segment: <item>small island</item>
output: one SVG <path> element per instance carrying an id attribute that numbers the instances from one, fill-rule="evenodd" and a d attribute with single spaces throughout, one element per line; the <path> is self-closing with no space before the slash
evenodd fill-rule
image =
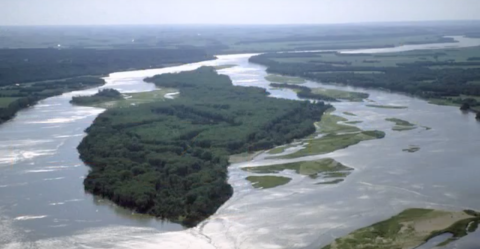
<path id="1" fill-rule="evenodd" d="M 105 89 L 100 89 L 97 93 L 91 96 L 74 96 L 70 102 L 70 103 L 78 105 L 89 106 L 94 106 L 104 102 L 113 101 L 119 100 L 123 98 L 122 94 L 118 91 L 114 89 L 109 88 L 103 88 Z"/>

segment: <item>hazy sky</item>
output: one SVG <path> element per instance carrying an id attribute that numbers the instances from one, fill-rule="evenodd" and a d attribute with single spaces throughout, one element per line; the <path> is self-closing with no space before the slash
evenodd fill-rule
<path id="1" fill-rule="evenodd" d="M 339 23 L 393 21 L 454 20 L 467 20 L 480 19 L 480 0 L 0 0 L 0 25 L 31 25 L 114 24 L 295 24 L 318 23 Z"/>

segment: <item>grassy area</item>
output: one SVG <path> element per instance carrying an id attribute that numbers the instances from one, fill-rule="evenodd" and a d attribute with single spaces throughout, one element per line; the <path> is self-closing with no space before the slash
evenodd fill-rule
<path id="1" fill-rule="evenodd" d="M 346 177 L 353 169 L 346 166 L 330 158 L 313 161 L 298 162 L 292 163 L 275 165 L 255 167 L 248 167 L 242 168 L 242 170 L 253 173 L 258 173 L 262 174 L 271 173 L 278 173 L 285 170 L 292 170 L 299 174 L 311 177 L 312 178 L 317 178 L 321 174 L 326 177 Z"/>
<path id="2" fill-rule="evenodd" d="M 251 182 L 253 187 L 255 188 L 264 189 L 273 188 L 279 186 L 284 185 L 291 181 L 291 178 L 284 177 L 278 176 L 249 176 L 245 179 Z"/>
<path id="3" fill-rule="evenodd" d="M 287 149 L 295 147 L 300 145 L 302 144 L 293 144 L 295 145 L 289 144 L 291 145 L 280 146 L 270 150 L 266 153 L 271 154 L 277 154 L 284 153 Z"/>
<path id="4" fill-rule="evenodd" d="M 124 98 L 119 100 L 105 102 L 93 104 L 92 106 L 102 108 L 108 109 L 113 108 L 123 108 L 135 105 L 137 105 L 159 101 L 164 101 L 166 94 L 178 92 L 178 90 L 170 88 L 163 88 L 156 90 L 147 92 L 133 93 L 124 94 Z"/>
<path id="5" fill-rule="evenodd" d="M 274 74 L 270 74 L 265 77 L 265 79 L 268 81 L 273 83 L 277 83 L 296 84 L 301 84 L 306 82 L 304 79 L 297 77 L 286 76 Z"/>
<path id="6" fill-rule="evenodd" d="M 451 212 L 428 209 L 407 209 L 399 214 L 388 219 L 357 230 L 344 237 L 336 239 L 333 243 L 322 248 L 325 249 L 405 249 L 414 248 L 441 234 L 449 233 L 453 234 L 453 238 L 457 239 L 466 235 L 468 225 L 472 222 L 478 223 L 479 217 L 470 215 L 465 212 Z"/>
<path id="7" fill-rule="evenodd" d="M 4 108 L 9 106 L 11 103 L 20 98 L 16 97 L 0 97 L 0 108 Z"/>
<path id="8" fill-rule="evenodd" d="M 341 99 L 350 101 L 355 102 L 361 102 L 365 99 L 369 97 L 368 93 L 355 92 L 345 91 L 333 89 L 317 88 L 313 88 L 312 91 L 313 94 L 319 94 L 325 96 L 326 96 L 337 99 Z"/>
<path id="9" fill-rule="evenodd" d="M 295 158 L 314 155 L 325 154 L 354 145 L 364 141 L 383 138 L 385 135 L 385 133 L 381 131 L 362 131 L 360 132 L 351 133 L 343 134 L 328 134 L 320 138 L 311 140 L 308 143 L 305 148 L 291 154 L 286 155 L 279 158 Z"/>
<path id="10" fill-rule="evenodd" d="M 351 116 L 356 116 L 356 115 L 350 112 L 343 112 L 343 114 Z"/>
<path id="11" fill-rule="evenodd" d="M 401 151 L 412 153 L 414 153 L 420 150 L 420 147 L 416 146 L 410 146 L 409 148 L 405 149 L 404 149 Z"/>
<path id="12" fill-rule="evenodd" d="M 321 133 L 330 133 L 328 134 L 343 132 L 343 133 L 348 132 L 356 132 L 360 131 L 360 129 L 354 126 L 349 125 L 339 124 L 339 122 L 343 122 L 348 121 L 348 120 L 342 117 L 330 114 L 332 112 L 328 112 L 323 115 L 320 122 L 316 122 L 315 125 L 317 127 L 317 131 Z"/>
<path id="13" fill-rule="evenodd" d="M 348 121 L 343 123 L 350 124 L 359 124 L 364 122 L 362 121 Z"/>
<path id="14" fill-rule="evenodd" d="M 391 122 L 395 123 L 395 125 L 392 129 L 392 130 L 397 131 L 403 131 L 415 129 L 418 127 L 416 125 L 404 120 L 399 119 L 395 118 L 388 118 L 385 120 Z"/>
<path id="15" fill-rule="evenodd" d="M 405 106 L 401 106 L 387 105 L 376 105 L 370 104 L 365 106 L 375 108 L 392 109 L 404 109 L 409 108 Z"/>
<path id="16" fill-rule="evenodd" d="M 225 65 L 214 66 L 213 68 L 218 71 L 219 70 L 226 69 L 238 66 L 234 64 L 227 64 Z"/>
<path id="17" fill-rule="evenodd" d="M 315 183 L 318 185 L 327 185 L 336 184 L 340 183 L 344 181 L 344 179 L 336 179 L 334 180 L 321 182 Z"/>

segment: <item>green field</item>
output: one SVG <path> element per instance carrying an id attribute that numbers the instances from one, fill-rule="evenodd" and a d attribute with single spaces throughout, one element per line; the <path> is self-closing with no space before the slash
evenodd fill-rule
<path id="1" fill-rule="evenodd" d="M 364 141 L 383 138 L 385 135 L 385 133 L 380 131 L 363 131 L 359 132 L 344 134 L 329 134 L 320 138 L 316 139 L 309 140 L 309 141 L 305 148 L 291 154 L 286 155 L 279 158 L 295 158 L 314 155 L 324 154 L 332 152 L 337 150 L 346 148 Z"/>
<path id="2" fill-rule="evenodd" d="M 392 129 L 392 130 L 397 131 L 402 131 L 416 129 L 417 127 L 416 125 L 411 123 L 407 121 L 396 118 L 388 118 L 385 120 L 391 122 L 395 123 L 395 125 Z"/>
<path id="3" fill-rule="evenodd" d="M 284 177 L 278 176 L 249 176 L 245 179 L 251 182 L 253 187 L 255 188 L 262 189 L 266 189 L 273 188 L 279 186 L 284 185 L 290 182 L 291 178 Z"/>
<path id="4" fill-rule="evenodd" d="M 293 170 L 298 174 L 308 176 L 315 179 L 320 175 L 327 178 L 340 177 L 346 177 L 353 169 L 346 166 L 330 158 L 313 161 L 309 161 L 292 163 L 275 165 L 254 167 L 246 167 L 241 169 L 251 173 L 265 174 L 272 173 L 278 173 L 285 170 Z"/>
<path id="5" fill-rule="evenodd" d="M 333 89 L 317 88 L 313 88 L 311 93 L 324 95 L 332 98 L 346 100 L 354 102 L 361 102 L 365 99 L 369 97 L 369 94 L 365 93 L 357 92 L 352 92 L 340 90 Z"/>
<path id="6" fill-rule="evenodd" d="M 331 112 L 326 112 L 322 117 L 320 122 L 316 122 L 315 125 L 317 127 L 317 131 L 321 133 L 330 133 L 328 134 L 343 132 L 341 133 L 352 132 L 356 132 L 360 131 L 360 129 L 354 126 L 350 125 L 339 124 L 339 122 L 344 122 L 348 120 L 345 118 L 331 114 Z"/>

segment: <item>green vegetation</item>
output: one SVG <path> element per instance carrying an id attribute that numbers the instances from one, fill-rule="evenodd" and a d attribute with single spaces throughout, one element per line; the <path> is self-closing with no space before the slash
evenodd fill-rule
<path id="1" fill-rule="evenodd" d="M 77 103 L 71 102 L 78 105 L 82 105 L 91 106 L 108 109 L 113 108 L 123 108 L 143 104 L 149 103 L 157 101 L 165 101 L 165 95 L 171 93 L 175 93 L 179 91 L 177 89 L 167 88 L 163 88 L 152 91 L 147 92 L 131 93 L 123 94 L 124 97 L 116 98 L 97 98 L 89 99 L 93 96 L 81 97 L 82 98 L 88 100 L 83 103 Z M 96 99 L 98 101 L 91 101 Z M 78 98 L 77 96 L 72 98 Z"/>
<path id="2" fill-rule="evenodd" d="M 74 96 L 70 102 L 71 103 L 78 105 L 82 105 L 91 106 L 110 101 L 114 101 L 118 100 L 123 99 L 123 98 L 122 94 L 118 91 L 114 89 L 111 89 L 107 88 L 105 89 L 101 89 L 95 94 L 91 96 Z"/>
<path id="3" fill-rule="evenodd" d="M 336 180 L 326 181 L 315 183 L 318 185 L 329 185 L 336 184 L 340 183 L 344 181 L 344 179 L 334 179 Z"/>
<path id="4" fill-rule="evenodd" d="M 346 177 L 353 169 L 346 166 L 330 158 L 327 158 L 314 161 L 310 161 L 291 163 L 275 165 L 254 167 L 248 167 L 242 168 L 242 170 L 253 173 L 265 174 L 272 173 L 278 173 L 285 170 L 294 170 L 298 174 L 308 176 L 315 179 L 321 174 L 322 176 L 327 178 L 336 177 Z M 341 173 L 340 175 L 337 173 Z"/>
<path id="5" fill-rule="evenodd" d="M 312 99 L 327 101 L 334 102 L 338 101 L 338 100 L 332 97 L 319 93 L 313 93 L 311 88 L 310 88 L 303 86 L 294 85 L 286 84 L 273 83 L 269 84 L 273 87 L 280 88 L 286 88 L 291 89 L 296 92 L 299 98 Z"/>
<path id="6" fill-rule="evenodd" d="M 350 112 L 343 112 L 343 114 L 351 116 L 356 116 L 356 115 Z"/>
<path id="7" fill-rule="evenodd" d="M 452 212 L 440 211 L 429 209 L 407 209 L 399 214 L 388 219 L 364 228 L 355 231 L 344 237 L 336 239 L 333 243 L 322 248 L 325 249 L 361 249 L 365 248 L 378 249 L 401 249 L 414 248 L 426 242 L 430 239 L 445 233 L 451 233 L 454 239 L 458 239 L 468 234 L 467 227 L 473 222 L 478 224 L 480 218 L 477 216 L 473 216 L 464 212 Z M 444 246 L 450 239 L 442 243 Z"/>
<path id="8" fill-rule="evenodd" d="M 370 104 L 365 106 L 374 108 L 391 109 L 404 109 L 409 108 L 405 106 L 401 106 L 387 105 L 374 105 Z"/>
<path id="9" fill-rule="evenodd" d="M 106 50 L 84 49 L 0 49 L 0 123 L 7 121 L 15 115 L 17 111 L 35 104 L 40 100 L 67 92 L 104 85 L 104 80 L 96 77 L 83 75 L 105 75 L 116 71 L 137 69 L 158 68 L 167 65 L 200 61 L 214 58 L 201 50 L 193 49 L 184 49 L 180 50 L 170 49 L 144 49 L 140 50 L 128 49 L 112 49 Z"/>
<path id="10" fill-rule="evenodd" d="M 350 124 L 359 124 L 364 122 L 362 121 L 347 121 L 343 123 Z"/>
<path id="11" fill-rule="evenodd" d="M 404 149 L 401 151 L 412 153 L 414 153 L 420 150 L 420 147 L 416 146 L 409 146 L 409 148 L 405 149 Z"/>
<path id="12" fill-rule="evenodd" d="M 269 149 L 309 135 L 315 132 L 314 122 L 330 107 L 320 102 L 316 103 L 270 98 L 264 88 L 233 86 L 231 80 L 226 76 L 217 74 L 213 68 L 203 67 L 195 71 L 158 75 L 145 80 L 163 88 L 176 87 L 180 92 L 179 97 L 168 101 L 160 101 L 122 108 L 112 108 L 98 116 L 91 127 L 87 131 L 88 135 L 78 147 L 82 160 L 90 166 L 91 170 L 84 181 L 85 188 L 88 192 L 105 197 L 124 207 L 181 223 L 187 226 L 194 226 L 215 212 L 232 194 L 232 187 L 226 182 L 229 155 Z"/>
<path id="13" fill-rule="evenodd" d="M 185 63 L 214 59 L 201 50 L 191 49 L 180 49 L 176 50 L 168 49 L 144 49 L 140 50 L 128 49 L 111 49 L 107 50 L 85 49 L 22 49 L 16 50 L 0 49 L 0 82 L 0 86 L 14 85 L 18 83 L 23 83 L 58 79 L 62 79 L 87 75 L 105 75 L 116 71 L 155 68 L 160 68 L 166 65 Z"/>
<path id="14" fill-rule="evenodd" d="M 253 187 L 255 188 L 264 189 L 273 188 L 279 186 L 284 185 L 290 182 L 291 178 L 284 177 L 278 176 L 249 176 L 245 179 L 251 182 Z"/>
<path id="15" fill-rule="evenodd" d="M 221 70 L 230 68 L 235 67 L 238 65 L 231 64 L 227 64 L 225 65 L 221 65 L 212 67 L 216 70 Z"/>
<path id="16" fill-rule="evenodd" d="M 317 139 L 313 139 L 309 141 L 305 148 L 291 154 L 286 155 L 279 158 L 295 158 L 314 155 L 325 154 L 357 144 L 361 142 L 370 140 L 383 138 L 385 135 L 385 133 L 380 131 L 363 131 L 359 132 L 343 134 L 329 134 Z"/>
<path id="17" fill-rule="evenodd" d="M 399 119 L 395 118 L 388 118 L 385 120 L 391 122 L 395 123 L 395 125 L 392 129 L 392 130 L 397 131 L 402 131 L 416 129 L 417 127 L 416 125 L 404 120 Z"/>
<path id="18" fill-rule="evenodd" d="M 355 102 L 361 102 L 365 99 L 369 97 L 369 93 L 353 92 L 345 91 L 332 89 L 318 88 L 313 88 L 312 91 L 313 94 L 320 94 L 318 95 L 326 96 L 337 99 L 341 99 L 350 101 Z"/>
<path id="19" fill-rule="evenodd" d="M 0 108 L 6 108 L 11 104 L 15 102 L 15 101 L 19 99 L 18 97 L 0 97 Z"/>
<path id="20" fill-rule="evenodd" d="M 480 56 L 480 47 L 417 51 L 395 53 L 365 54 L 356 54 L 325 52 L 278 54 L 269 53 L 251 57 L 250 61 L 268 66 L 267 72 L 293 76 L 300 76 L 307 79 L 320 82 L 350 85 L 358 87 L 369 87 L 406 93 L 428 99 L 435 103 L 449 104 L 460 106 L 477 112 L 480 111 L 480 85 L 474 82 L 480 82 L 480 61 L 468 59 Z M 406 108 L 399 107 L 376 105 L 367 105 L 371 107 L 386 108 Z"/>
<path id="21" fill-rule="evenodd" d="M 295 84 L 301 84 L 306 82 L 305 80 L 299 77 L 294 77 L 279 75 L 273 74 L 269 74 L 264 78 L 270 82 L 275 83 Z"/>
<path id="22" fill-rule="evenodd" d="M 317 131 L 321 133 L 339 133 L 358 132 L 361 130 L 355 126 L 339 124 L 339 122 L 343 122 L 347 121 L 347 119 L 334 115 L 331 114 L 331 110 L 328 111 L 328 112 L 323 115 L 320 122 L 316 122 L 315 125 L 317 127 Z"/>
<path id="23" fill-rule="evenodd" d="M 34 83 L 12 85 L 8 86 L 0 87 L 0 124 L 12 118 L 19 110 L 35 104 L 40 100 L 67 92 L 86 89 L 103 85 L 105 83 L 103 79 L 92 77 L 80 77 L 68 79 L 53 81 L 38 82 Z"/>
<path id="24" fill-rule="evenodd" d="M 303 143 L 299 144 L 292 144 L 276 147 L 272 149 L 267 152 L 269 154 L 277 154 L 284 153 L 287 149 L 299 146 L 303 144 Z"/>

